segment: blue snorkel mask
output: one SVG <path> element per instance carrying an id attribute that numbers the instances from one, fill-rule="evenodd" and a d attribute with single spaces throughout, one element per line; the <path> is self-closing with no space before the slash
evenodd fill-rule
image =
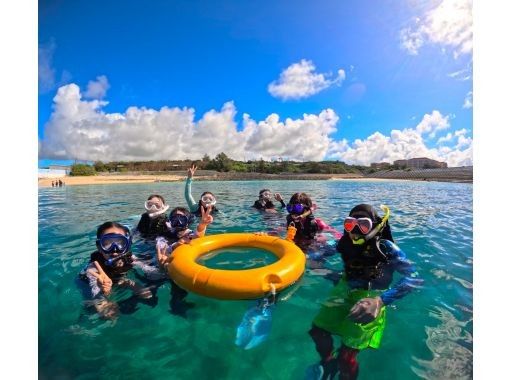
<path id="1" fill-rule="evenodd" d="M 169 223 L 171 227 L 178 231 L 181 231 L 186 230 L 190 222 L 191 218 L 185 215 L 179 214 L 174 214 L 169 217 Z"/>
<path id="2" fill-rule="evenodd" d="M 106 262 L 107 265 L 112 265 L 116 261 L 122 258 L 127 255 L 130 251 L 132 240 L 130 235 L 126 236 L 121 234 L 112 233 L 103 235 L 96 240 L 96 245 L 100 252 L 107 256 L 111 256 L 115 253 L 119 254 L 118 256 L 107 259 Z"/>
<path id="3" fill-rule="evenodd" d="M 286 208 L 289 213 L 295 215 L 301 215 L 305 210 L 305 208 L 307 207 L 300 203 L 294 204 L 289 204 L 291 203 L 287 204 Z"/>

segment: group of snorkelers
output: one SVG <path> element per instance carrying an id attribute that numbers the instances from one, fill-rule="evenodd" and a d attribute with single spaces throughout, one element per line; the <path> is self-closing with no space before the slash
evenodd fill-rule
<path id="1" fill-rule="evenodd" d="M 357 379 L 359 370 L 357 355 L 363 348 L 379 348 L 386 321 L 386 307 L 421 285 L 423 281 L 403 252 L 394 242 L 389 223 L 389 209 L 384 207 L 385 214 L 381 217 L 372 205 L 360 204 L 353 207 L 344 221 L 342 234 L 336 242 L 336 251 L 341 255 L 344 269 L 334 280 L 335 286 L 313 320 L 309 333 L 320 357 L 320 361 L 307 369 L 307 379 Z M 131 254 L 132 235 L 127 227 L 115 222 L 104 222 L 97 230 L 96 251 L 91 255 L 89 264 L 81 276 L 88 281 L 91 295 L 98 313 L 105 318 L 114 318 L 122 307 L 109 299 L 113 285 L 133 290 L 133 300 L 151 305 L 156 303 L 156 286 L 143 286 L 125 276 L 130 269 L 136 267 L 140 269 L 145 283 L 160 284 L 169 280 L 171 287 L 170 312 L 184 317 L 187 310 L 194 305 L 185 300 L 187 292 L 176 284 L 168 275 L 167 267 L 172 253 L 178 246 L 189 243 L 193 239 L 204 236 L 208 225 L 214 221 L 213 214 L 218 212 L 215 195 L 210 192 L 204 192 L 197 203 L 191 195 L 191 183 L 197 166 L 192 166 L 188 171 L 185 188 L 185 197 L 188 207 L 176 207 L 167 214 L 169 207 L 161 195 L 150 195 L 145 203 L 145 210 L 136 229 L 144 239 L 153 239 L 155 246 L 155 255 L 146 261 Z M 295 193 L 286 204 L 279 193 L 274 194 L 268 189 L 262 189 L 252 207 L 265 212 L 279 212 L 272 199 L 279 203 L 279 209 L 287 211 L 286 224 L 296 228 L 295 241 L 300 247 L 316 238 L 317 234 L 327 229 L 327 225 L 313 215 L 315 205 L 306 193 Z M 335 349 L 333 336 L 341 337 L 341 346 Z M 195 217 L 199 219 L 196 230 L 189 229 Z M 395 271 L 401 275 L 400 279 L 392 285 Z"/>

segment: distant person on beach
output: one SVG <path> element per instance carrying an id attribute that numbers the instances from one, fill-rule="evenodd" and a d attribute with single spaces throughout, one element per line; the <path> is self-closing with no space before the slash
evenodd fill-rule
<path id="1" fill-rule="evenodd" d="M 269 189 L 263 189 L 259 191 L 259 197 L 254 203 L 252 207 L 257 208 L 255 209 L 262 210 L 268 212 L 277 212 L 276 207 L 272 201 L 273 195 Z M 284 201 L 279 193 L 274 193 L 274 199 L 279 202 L 280 202 L 281 208 L 285 208 L 286 206 Z"/>
<path id="2" fill-rule="evenodd" d="M 186 208 L 180 207 L 174 208 L 170 213 L 166 225 L 167 229 L 164 234 L 156 239 L 156 248 L 155 265 L 145 265 L 140 267 L 148 280 L 159 281 L 168 279 L 168 266 L 172 252 L 178 247 L 183 244 L 187 244 L 193 239 L 204 236 L 208 225 L 214 221 L 212 214 L 211 216 L 212 207 L 204 209 L 202 205 L 201 218 L 197 226 L 195 231 L 189 229 L 193 216 Z M 171 287 L 171 292 L 170 309 L 171 313 L 185 317 L 187 309 L 194 305 L 184 300 L 187 294 L 187 292 L 170 279 Z"/>
<path id="3" fill-rule="evenodd" d="M 147 238 L 154 237 L 164 234 L 167 230 L 166 224 L 167 217 L 166 212 L 169 208 L 164 199 L 161 195 L 151 194 L 147 199 L 144 205 L 146 212 L 142 215 L 137 227 L 137 229 L 143 237 Z"/>
<path id="4" fill-rule="evenodd" d="M 58 186 L 61 187 L 62 187 L 62 183 L 63 184 L 61 180 L 59 178 L 58 182 Z"/>
<path id="5" fill-rule="evenodd" d="M 389 209 L 385 207 L 385 215 L 381 218 L 371 205 L 361 204 L 353 208 L 344 221 L 344 234 L 338 241 L 336 247 L 342 258 L 344 269 L 330 295 L 314 319 L 309 333 L 321 358 L 320 362 L 307 369 L 307 379 L 333 379 L 340 372 L 340 379 L 357 379 L 359 370 L 357 356 L 360 351 L 369 347 L 374 349 L 379 348 L 386 321 L 386 306 L 401 298 L 423 283 L 412 264 L 394 242 L 389 225 Z M 342 343 L 340 348 L 334 349 L 333 335 L 340 336 Z M 391 287 L 395 270 L 403 276 Z"/>
<path id="6" fill-rule="evenodd" d="M 196 202 L 191 194 L 191 185 L 194 174 L 197 168 L 194 163 L 187 171 L 187 177 L 185 185 L 185 191 L 184 195 L 189 208 L 191 213 L 197 216 L 201 216 L 201 210 L 211 206 L 212 213 L 216 213 L 218 210 L 215 205 L 217 200 L 214 194 L 210 192 L 203 192 L 200 199 L 198 203 Z"/>
<path id="7" fill-rule="evenodd" d="M 53 180 L 51 183 L 52 187 L 55 187 L 55 184 Z"/>
<path id="8" fill-rule="evenodd" d="M 89 292 L 88 297 L 92 299 L 92 303 L 101 317 L 107 319 L 112 319 L 117 317 L 119 311 L 123 312 L 123 306 L 129 306 L 129 312 L 135 311 L 133 302 L 115 302 L 109 297 L 115 287 L 127 288 L 133 291 L 133 296 L 128 300 L 152 304 L 153 294 L 149 288 L 144 288 L 131 279 L 127 277 L 128 271 L 133 268 L 133 259 L 131 251 L 131 237 L 129 229 L 125 226 L 115 222 L 104 222 L 97 230 L 96 251 L 91 254 L 89 263 L 79 276 L 89 283 Z"/>

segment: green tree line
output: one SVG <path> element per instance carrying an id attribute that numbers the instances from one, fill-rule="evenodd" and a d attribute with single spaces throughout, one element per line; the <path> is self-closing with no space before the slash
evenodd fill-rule
<path id="1" fill-rule="evenodd" d="M 108 162 L 96 161 L 93 165 L 79 164 L 72 165 L 70 175 L 93 175 L 103 172 L 155 172 L 182 171 L 187 169 L 193 164 L 197 165 L 198 169 L 205 170 L 212 170 L 222 172 L 249 172 L 274 174 L 285 173 L 306 173 L 329 174 L 364 173 L 370 168 L 357 165 L 348 165 L 340 161 L 322 161 L 318 162 L 312 161 L 305 162 L 289 161 L 268 161 L 262 160 L 246 161 L 237 161 L 230 158 L 223 152 L 212 159 L 206 154 L 201 160 L 177 160 L 141 161 L 116 161 Z"/>

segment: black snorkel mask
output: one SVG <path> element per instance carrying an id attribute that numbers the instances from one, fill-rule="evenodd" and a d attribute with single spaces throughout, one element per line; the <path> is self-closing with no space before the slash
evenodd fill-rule
<path id="1" fill-rule="evenodd" d="M 170 216 L 168 221 L 167 224 L 169 226 L 177 231 L 183 231 L 187 229 L 191 221 L 191 216 L 187 215 L 179 214 L 175 214 Z"/>
<path id="2" fill-rule="evenodd" d="M 109 258 L 105 260 L 105 264 L 110 266 L 118 260 L 121 259 L 130 254 L 130 250 L 132 242 L 132 238 L 130 234 L 126 236 L 121 234 L 112 233 L 103 235 L 96 240 L 96 245 L 99 251 L 104 255 L 109 257 Z M 110 257 L 115 253 L 119 254 L 114 257 Z"/>

